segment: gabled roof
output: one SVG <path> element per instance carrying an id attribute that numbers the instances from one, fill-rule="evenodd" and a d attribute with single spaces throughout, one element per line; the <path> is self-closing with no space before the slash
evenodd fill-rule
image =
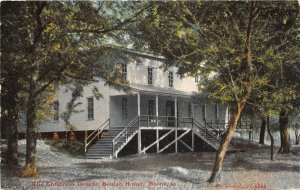
<path id="1" fill-rule="evenodd" d="M 136 56 L 143 57 L 151 59 L 153 59 L 161 61 L 165 61 L 165 57 L 163 56 L 151 53 L 137 50 L 124 47 L 116 45 L 112 45 L 108 44 L 108 45 L 105 46 L 107 47 L 123 51 L 125 53 L 131 54 Z"/>

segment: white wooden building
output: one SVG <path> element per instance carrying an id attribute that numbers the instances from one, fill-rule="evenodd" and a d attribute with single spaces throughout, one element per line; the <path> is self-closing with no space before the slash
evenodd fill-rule
<path id="1" fill-rule="evenodd" d="M 226 105 L 208 104 L 205 102 L 193 102 L 193 96 L 198 92 L 197 82 L 197 78 L 189 76 L 181 79 L 177 74 L 177 67 L 162 68 L 165 60 L 163 57 L 124 49 L 123 53 L 136 56 L 143 61 L 135 61 L 134 59 L 126 63 L 122 62 L 118 63 L 123 67 L 123 75 L 129 83 L 132 90 L 132 95 L 105 85 L 103 80 L 98 78 L 99 82 L 94 83 L 84 88 L 83 96 L 76 101 L 83 103 L 75 109 L 83 111 L 72 114 L 70 121 L 76 132 L 86 132 L 86 138 L 85 142 L 88 148 L 99 134 L 110 129 L 115 130 L 111 138 L 106 140 L 113 142 L 113 138 L 119 138 L 121 133 L 126 134 L 126 139 L 123 143 L 125 146 L 129 140 L 129 135 L 133 136 L 138 133 L 144 126 L 153 129 L 172 129 L 180 127 L 188 129 L 192 128 L 187 132 L 191 133 L 191 138 L 194 138 L 194 129 L 192 129 L 193 123 L 197 121 L 201 125 L 206 128 L 204 121 L 222 121 L 227 124 L 228 116 Z M 53 117 L 50 122 L 39 125 L 37 131 L 41 133 L 46 132 L 61 132 L 67 130 L 64 121 L 59 117 Z M 71 97 L 71 93 L 62 86 L 59 90 L 56 101 L 54 103 L 54 108 L 58 115 L 66 110 L 66 105 L 69 101 Z M 117 157 L 118 148 L 123 147 L 116 144 L 112 148 L 112 154 L 101 154 L 98 157 L 112 155 Z M 97 99 L 93 96 L 92 89 L 95 85 L 98 89 L 104 98 Z M 129 128 L 135 124 L 138 119 L 139 126 L 136 130 L 129 134 Z M 159 133 L 155 144 L 159 145 Z M 192 150 L 194 145 L 186 145 Z M 140 144 L 139 153 L 143 151 Z M 102 148 L 96 147 L 95 150 L 99 150 Z M 206 140 L 209 142 L 208 138 L 202 137 Z M 97 157 L 94 153 L 91 157 Z M 211 130 L 205 129 L 206 133 Z M 177 143 L 176 139 L 173 144 Z M 160 148 L 158 147 L 158 153 Z"/>

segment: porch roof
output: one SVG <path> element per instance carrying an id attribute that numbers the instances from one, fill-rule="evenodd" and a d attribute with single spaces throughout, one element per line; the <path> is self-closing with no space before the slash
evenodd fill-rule
<path id="1" fill-rule="evenodd" d="M 190 97 L 193 93 L 194 92 L 189 92 L 177 90 L 173 88 L 169 88 L 155 87 L 155 86 L 139 84 L 131 83 L 130 86 L 133 90 L 133 91 L 140 92 L 147 94 L 159 94 L 166 95 L 177 96 Z"/>

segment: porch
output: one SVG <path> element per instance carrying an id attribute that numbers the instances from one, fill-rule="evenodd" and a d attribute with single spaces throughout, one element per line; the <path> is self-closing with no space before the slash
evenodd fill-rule
<path id="1" fill-rule="evenodd" d="M 183 147 L 189 151 L 195 151 L 195 138 L 200 139 L 213 149 L 217 150 L 221 140 L 219 131 L 197 119 L 196 115 L 199 115 L 199 105 L 193 104 L 191 94 L 173 89 L 160 88 L 151 86 L 141 88 L 136 88 L 131 95 L 118 93 L 110 96 L 109 105 L 109 122 L 99 127 L 95 132 L 95 137 L 107 128 L 106 134 L 95 144 L 91 147 L 87 153 L 88 158 L 97 158 L 110 156 L 113 157 L 118 157 L 119 153 L 127 147 L 131 149 L 135 149 L 138 154 L 146 153 L 155 149 L 155 152 L 160 153 L 172 148 L 172 152 L 179 152 L 179 147 Z M 91 139 L 96 138 L 90 135 Z M 87 141 L 87 147 L 90 143 Z"/>
<path id="2" fill-rule="evenodd" d="M 190 95 L 182 94 L 167 94 L 158 92 L 154 93 L 150 93 L 147 91 L 136 91 L 133 95 L 129 95 L 125 94 L 112 96 L 110 98 L 110 109 L 109 117 L 111 121 L 110 126 L 111 128 L 116 127 L 124 127 L 137 116 L 139 117 L 141 127 L 175 127 L 181 124 L 183 118 L 193 118 L 193 106 L 192 101 Z"/>

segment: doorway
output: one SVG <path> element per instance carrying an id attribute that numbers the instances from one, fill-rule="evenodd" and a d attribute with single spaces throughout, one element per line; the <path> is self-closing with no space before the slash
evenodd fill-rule
<path id="1" fill-rule="evenodd" d="M 166 101 L 166 111 L 167 121 L 167 125 L 168 127 L 172 127 L 175 126 L 175 110 L 174 101 Z"/>

